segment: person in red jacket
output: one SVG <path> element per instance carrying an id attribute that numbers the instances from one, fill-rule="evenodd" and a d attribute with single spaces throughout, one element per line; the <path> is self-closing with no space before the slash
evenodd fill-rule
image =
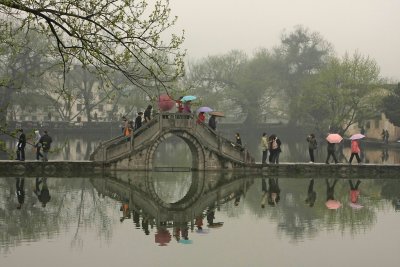
<path id="1" fill-rule="evenodd" d="M 351 164 L 354 157 L 355 156 L 359 165 L 361 162 L 361 160 L 359 156 L 360 151 L 359 144 L 358 140 L 351 140 L 351 155 L 349 160 L 349 164 Z"/>
<path id="2" fill-rule="evenodd" d="M 196 122 L 198 123 L 196 124 L 204 123 L 205 119 L 205 115 L 204 112 L 200 112 L 198 116 L 198 118 Z"/>

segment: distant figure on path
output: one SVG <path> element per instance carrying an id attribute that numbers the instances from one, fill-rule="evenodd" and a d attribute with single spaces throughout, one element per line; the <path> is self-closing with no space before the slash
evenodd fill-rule
<path id="1" fill-rule="evenodd" d="M 266 164 L 266 162 L 268 154 L 268 146 L 269 148 L 268 142 L 268 138 L 266 133 L 265 132 L 262 134 L 261 141 L 262 155 L 262 159 L 261 163 L 264 164 Z"/>
<path id="2" fill-rule="evenodd" d="M 309 150 L 310 162 L 308 163 L 314 163 L 315 161 L 314 154 L 314 150 L 318 149 L 317 148 L 317 142 L 314 134 L 312 133 L 307 137 L 306 141 L 307 139 Z"/>
<path id="3" fill-rule="evenodd" d="M 331 156 L 332 156 L 336 165 L 338 163 L 338 161 L 335 154 L 335 143 L 331 143 L 327 141 L 328 144 L 327 149 L 327 155 L 326 164 L 329 164 L 329 160 Z"/>
<path id="4" fill-rule="evenodd" d="M 35 135 L 34 145 L 36 149 L 36 160 L 40 160 L 40 157 L 43 157 L 42 153 L 40 152 L 41 150 L 41 144 L 39 143 L 41 136 L 39 130 L 36 130 L 34 131 Z"/>
<path id="5" fill-rule="evenodd" d="M 17 160 L 24 161 L 25 161 L 25 152 L 26 140 L 26 136 L 24 132 L 23 133 L 23 129 L 19 129 L 18 132 L 20 132 L 19 139 L 18 137 L 17 150 Z"/>
<path id="6" fill-rule="evenodd" d="M 359 156 L 360 151 L 359 142 L 358 140 L 351 140 L 351 155 L 349 160 L 349 164 L 351 164 L 354 157 L 355 156 L 359 165 L 361 162 L 361 160 Z"/>
<path id="7" fill-rule="evenodd" d="M 235 137 L 236 141 L 236 145 L 241 146 L 242 146 L 242 143 L 241 138 L 239 133 L 236 133 Z"/>

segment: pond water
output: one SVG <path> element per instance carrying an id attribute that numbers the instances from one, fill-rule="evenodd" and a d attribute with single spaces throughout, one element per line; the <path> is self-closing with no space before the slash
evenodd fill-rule
<path id="1" fill-rule="evenodd" d="M 168 173 L 156 172 L 145 173 L 121 172 L 105 177 L 48 178 L 0 177 L 0 266 L 14 267 L 25 266 L 109 266 L 114 265 L 149 266 L 369 266 L 398 266 L 400 259 L 400 181 L 393 179 L 388 180 L 362 179 L 356 191 L 357 179 L 353 180 L 353 193 L 348 179 L 326 179 L 319 177 L 312 180 L 308 177 L 300 179 L 254 176 L 226 173 L 200 173 L 192 172 Z M 16 209 L 23 196 L 16 197 L 16 191 L 24 192 L 22 208 Z"/>

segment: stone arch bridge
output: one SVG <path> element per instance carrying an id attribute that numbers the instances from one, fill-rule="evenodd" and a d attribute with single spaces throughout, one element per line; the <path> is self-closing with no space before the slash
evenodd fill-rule
<path id="1" fill-rule="evenodd" d="M 91 160 L 98 162 L 102 162 L 116 170 L 154 170 L 153 160 L 157 147 L 168 138 L 172 136 L 176 136 L 182 139 L 189 147 L 192 155 L 192 170 L 208 170 L 239 169 L 244 168 L 254 162 L 254 158 L 250 156 L 246 148 L 235 146 L 233 142 L 223 137 L 216 131 L 204 124 L 198 124 L 193 114 L 171 113 L 160 113 L 151 120 L 136 131 L 130 137 L 120 136 L 102 143 L 94 151 L 91 156 Z"/>

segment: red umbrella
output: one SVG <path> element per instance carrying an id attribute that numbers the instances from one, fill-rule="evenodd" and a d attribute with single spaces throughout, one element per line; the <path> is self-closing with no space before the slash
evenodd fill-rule
<path id="1" fill-rule="evenodd" d="M 172 109 L 175 105 L 175 101 L 168 95 L 167 94 L 163 94 L 159 96 L 158 102 L 158 106 L 161 111 L 168 111 Z"/>
<path id="2" fill-rule="evenodd" d="M 326 140 L 330 143 L 339 143 L 344 139 L 338 134 L 329 134 L 326 138 Z"/>
<path id="3" fill-rule="evenodd" d="M 328 209 L 337 209 L 341 207 L 341 203 L 339 201 L 335 200 L 328 200 L 325 204 Z"/>
<path id="4" fill-rule="evenodd" d="M 155 242 L 157 243 L 161 246 L 166 246 L 171 240 L 171 236 L 170 232 L 166 229 L 159 229 L 155 235 Z"/>

